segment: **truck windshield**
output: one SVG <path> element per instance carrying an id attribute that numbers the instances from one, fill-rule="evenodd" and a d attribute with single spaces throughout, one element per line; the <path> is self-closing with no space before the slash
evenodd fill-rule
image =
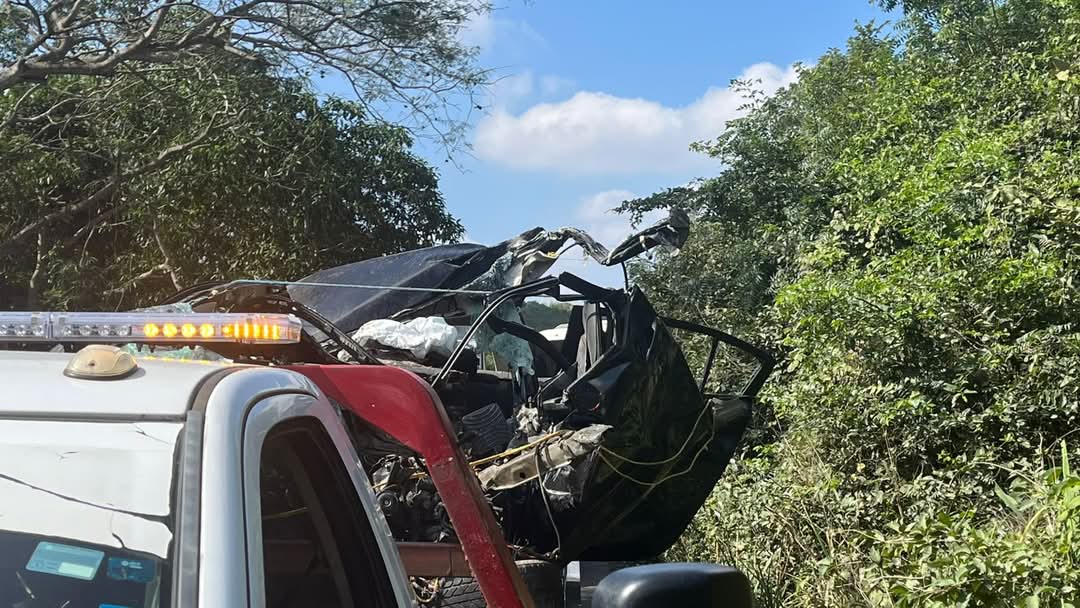
<path id="1" fill-rule="evenodd" d="M 0 608 L 165 608 L 171 590 L 168 559 L 175 544 L 173 502 L 175 460 L 182 422 L 87 421 L 0 419 Z"/>
<path id="2" fill-rule="evenodd" d="M 168 564 L 154 557 L 73 540 L 43 537 L 38 535 L 0 531 L 0 608 L 165 608 L 168 604 L 168 591 L 161 586 L 168 586 Z"/>

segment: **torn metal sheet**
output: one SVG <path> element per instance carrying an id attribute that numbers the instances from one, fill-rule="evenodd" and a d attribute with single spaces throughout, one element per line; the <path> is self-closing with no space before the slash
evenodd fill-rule
<path id="1" fill-rule="evenodd" d="M 502 464 L 489 467 L 479 473 L 481 484 L 485 490 L 506 490 L 518 487 L 536 479 L 540 474 L 564 467 L 598 448 L 601 442 L 602 436 L 612 427 L 605 425 L 591 425 L 574 432 L 542 444 L 533 449 L 528 450 Z M 538 464 L 542 471 L 537 469 Z"/>
<path id="2" fill-rule="evenodd" d="M 0 529 L 75 540 L 141 552 L 167 559 L 172 535 L 168 523 L 171 517 L 170 496 L 177 438 L 183 425 L 179 423 L 155 422 L 126 423 L 5 420 L 0 423 Z"/>
<path id="3" fill-rule="evenodd" d="M 670 217 L 629 237 L 611 252 L 587 233 L 579 229 L 569 227 L 552 230 L 535 228 L 494 246 L 471 244 L 441 245 L 357 262 L 320 271 L 301 279 L 300 283 L 315 283 L 462 290 L 488 289 L 492 291 L 523 284 L 540 277 L 549 270 L 571 243 L 581 247 L 589 257 L 603 265 L 617 265 L 655 246 L 681 247 L 689 232 L 689 220 L 684 212 L 673 209 Z M 287 289 L 293 299 L 318 311 L 341 330 L 351 333 L 368 321 L 385 318 L 403 320 L 420 316 L 440 315 L 465 308 L 467 300 L 480 301 L 476 296 L 371 288 L 345 290 L 324 285 L 309 286 L 294 284 Z"/>
<path id="4" fill-rule="evenodd" d="M 310 282 L 426 288 L 461 288 L 484 273 L 500 257 L 506 253 L 507 243 L 491 247 L 468 243 L 438 246 L 360 261 L 338 267 L 322 270 L 304 278 L 300 282 Z M 393 317 L 403 310 L 416 308 L 432 300 L 432 294 L 413 291 L 398 291 L 378 289 L 355 289 L 347 290 L 318 286 L 292 285 L 288 290 L 292 298 L 316 310 L 344 332 L 351 333 L 368 321 Z"/>
<path id="5" fill-rule="evenodd" d="M 565 390 L 565 398 L 571 409 L 587 420 L 595 416 L 613 429 L 604 435 L 603 458 L 588 459 L 578 470 L 580 496 L 571 519 L 564 522 L 562 544 L 564 553 L 592 560 L 647 559 L 663 553 L 678 538 L 713 488 L 730 460 L 750 418 L 750 401 L 738 398 L 721 406 L 704 397 L 674 336 L 657 316 L 643 293 L 634 288 L 616 308 L 614 321 L 620 338 Z"/>
<path id="6" fill-rule="evenodd" d="M 605 261 L 607 265 L 613 265 L 630 259 L 656 247 L 664 247 L 670 249 L 679 249 L 684 245 L 689 236 L 690 221 L 686 213 L 678 209 L 672 209 L 668 218 L 657 223 L 628 237 L 611 251 Z"/>

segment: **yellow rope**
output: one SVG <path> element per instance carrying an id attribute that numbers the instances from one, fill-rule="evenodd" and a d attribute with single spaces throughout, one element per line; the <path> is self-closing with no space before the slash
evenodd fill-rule
<path id="1" fill-rule="evenodd" d="M 570 431 L 556 431 L 543 436 L 534 441 L 505 451 L 494 455 L 470 462 L 470 465 L 474 468 L 480 467 L 500 459 L 516 455 L 525 451 L 531 449 L 552 439 L 570 433 Z M 373 485 L 373 491 L 378 492 L 392 485 L 389 481 Z M 428 476 L 428 474 L 423 472 L 418 472 L 411 475 L 408 479 L 420 479 Z"/>
<path id="2" fill-rule="evenodd" d="M 599 456 L 615 473 L 631 482 L 647 487 L 651 489 L 674 478 L 687 474 L 692 470 L 700 456 L 708 447 L 712 437 L 710 435 L 710 439 L 705 442 L 697 452 L 689 465 L 681 471 L 673 473 L 653 482 L 645 482 L 629 475 L 621 471 L 606 458 L 605 453 L 606 449 L 602 448 Z"/>
<path id="3" fill-rule="evenodd" d="M 708 448 L 715 436 L 715 425 L 711 426 L 709 435 L 695 454 L 690 463 L 686 468 L 678 472 L 669 474 L 658 480 L 651 482 L 646 482 L 629 475 L 617 468 L 606 456 L 610 455 L 620 459 L 624 462 L 641 466 L 658 466 L 672 462 L 681 456 L 692 440 L 705 413 L 712 410 L 709 404 L 706 404 L 684 442 L 676 454 L 662 461 L 647 462 L 634 460 L 616 453 L 604 446 L 599 447 L 599 456 L 604 463 L 620 476 L 632 482 L 649 488 L 653 488 L 665 482 L 688 473 L 693 469 L 702 453 Z"/>
<path id="4" fill-rule="evenodd" d="M 501 453 L 474 461 L 470 463 L 474 468 L 485 465 L 505 457 L 512 456 L 530 449 L 551 439 L 568 433 L 568 431 L 557 431 L 548 434 L 530 443 L 507 450 Z"/>
<path id="5" fill-rule="evenodd" d="M 699 426 L 706 413 L 713 409 L 707 402 L 695 422 L 685 441 L 676 453 L 670 457 L 663 460 L 650 462 L 644 461 L 638 461 L 619 454 L 603 446 L 599 446 L 601 451 L 624 462 L 636 465 L 645 466 L 659 466 L 670 463 L 680 458 L 696 433 Z M 712 434 L 710 433 L 710 441 Z"/>

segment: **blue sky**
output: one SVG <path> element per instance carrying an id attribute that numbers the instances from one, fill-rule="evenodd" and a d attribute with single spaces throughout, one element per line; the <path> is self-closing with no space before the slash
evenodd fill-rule
<path id="1" fill-rule="evenodd" d="M 607 211 L 623 200 L 716 174 L 716 163 L 686 151 L 691 142 L 716 136 L 738 111 L 741 99 L 727 87 L 734 77 L 761 78 L 763 89 L 774 90 L 794 79 L 793 63 L 810 63 L 830 48 L 842 46 L 858 22 L 889 19 L 866 0 L 760 0 L 745 2 L 714 0 L 651 2 L 628 0 L 502 0 L 508 4 L 470 26 L 466 39 L 481 48 L 481 63 L 496 69 L 496 81 L 481 101 L 486 110 L 472 117 L 469 140 L 472 150 L 455 153 L 456 164 L 445 163 L 445 151 L 427 142 L 419 145 L 420 152 L 441 171 L 441 185 L 449 210 L 463 221 L 469 241 L 495 243 L 536 225 L 552 228 L 568 224 L 584 227 L 609 246 L 629 232 L 627 220 Z M 581 267 L 583 263 L 568 259 L 562 266 L 601 282 L 618 283 L 621 273 Z"/>

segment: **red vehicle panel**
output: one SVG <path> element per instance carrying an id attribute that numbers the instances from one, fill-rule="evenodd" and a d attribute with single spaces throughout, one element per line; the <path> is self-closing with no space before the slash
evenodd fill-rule
<path id="1" fill-rule="evenodd" d="M 421 455 L 425 459 L 429 473 L 444 503 L 471 569 L 488 604 L 500 608 L 531 608 L 533 603 L 500 529 L 467 459 L 458 446 L 452 426 L 438 397 L 426 382 L 409 371 L 389 366 L 297 365 L 289 368 L 308 377 L 318 385 L 328 397 L 336 401 L 364 420 L 379 428 Z"/>

